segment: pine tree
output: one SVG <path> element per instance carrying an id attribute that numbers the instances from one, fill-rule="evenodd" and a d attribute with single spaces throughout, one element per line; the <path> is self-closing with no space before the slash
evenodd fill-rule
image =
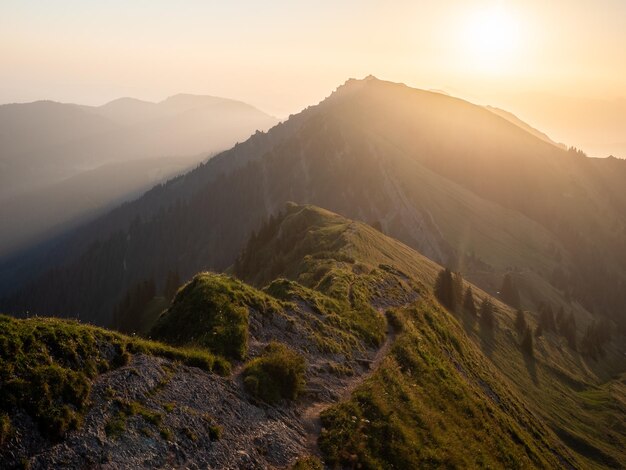
<path id="1" fill-rule="evenodd" d="M 529 356 L 534 356 L 533 345 L 533 335 L 530 327 L 527 326 L 524 331 L 524 335 L 522 339 L 521 346 L 522 351 Z"/>
<path id="2" fill-rule="evenodd" d="M 171 301 L 173 299 L 181 284 L 180 277 L 177 271 L 169 270 L 165 282 L 163 291 L 163 295 L 167 301 Z"/>
<path id="3" fill-rule="evenodd" d="M 560 327 L 561 334 L 565 337 L 567 341 L 570 348 L 574 350 L 578 349 L 577 348 L 576 327 L 576 322 L 572 312 L 565 318 Z"/>
<path id="4" fill-rule="evenodd" d="M 464 285 L 463 278 L 460 272 L 456 272 L 453 277 L 452 292 L 454 298 L 454 302 L 455 308 L 462 305 L 463 301 L 463 287 Z"/>
<path id="5" fill-rule="evenodd" d="M 563 307 L 561 306 L 556 316 L 556 325 L 558 328 L 560 333 L 562 329 L 563 329 L 565 320 L 565 315 Z"/>
<path id="6" fill-rule="evenodd" d="M 556 332 L 556 324 L 552 308 L 550 304 L 545 304 L 541 306 L 539 316 L 539 322 L 544 330 L 554 332 Z"/>
<path id="7" fill-rule="evenodd" d="M 455 307 L 455 298 L 453 290 L 453 280 L 451 271 L 447 267 L 439 273 L 436 281 L 434 291 L 435 295 L 442 305 L 450 310 L 454 311 Z"/>
<path id="8" fill-rule="evenodd" d="M 502 286 L 500 291 L 502 300 L 509 305 L 516 308 L 520 308 L 520 297 L 519 292 L 513 281 L 511 275 L 507 273 L 504 278 Z"/>
<path id="9" fill-rule="evenodd" d="M 518 309 L 517 312 L 515 322 L 515 328 L 519 335 L 523 334 L 526 330 L 527 330 L 528 326 L 526 321 L 524 312 L 520 309 Z"/>
<path id="10" fill-rule="evenodd" d="M 468 286 L 465 292 L 463 306 L 464 311 L 473 317 L 477 317 L 477 310 L 471 286 Z"/>
<path id="11" fill-rule="evenodd" d="M 495 322 L 494 313 L 494 308 L 492 303 L 489 298 L 485 298 L 481 304 L 480 315 L 480 321 L 482 325 L 490 329 L 494 327 Z"/>

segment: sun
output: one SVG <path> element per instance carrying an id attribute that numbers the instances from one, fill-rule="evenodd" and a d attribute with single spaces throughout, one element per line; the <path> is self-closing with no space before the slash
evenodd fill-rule
<path id="1" fill-rule="evenodd" d="M 461 38 L 463 53 L 470 66 L 478 71 L 487 72 L 506 72 L 515 64 L 519 56 L 521 44 L 520 24 L 519 20 L 512 12 L 500 7 L 492 7 L 471 12 L 465 20 L 465 26 L 462 30 Z"/>

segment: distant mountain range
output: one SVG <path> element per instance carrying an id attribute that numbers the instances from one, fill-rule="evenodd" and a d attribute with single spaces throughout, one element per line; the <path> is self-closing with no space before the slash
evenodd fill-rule
<path id="1" fill-rule="evenodd" d="M 152 103 L 124 97 L 99 107 L 65 104 L 48 101 L 0 106 L 0 217 L 4 222 L 0 230 L 0 256 L 61 232 L 131 197 L 135 197 L 153 185 L 185 171 L 219 151 L 247 138 L 257 130 L 266 130 L 278 121 L 274 118 L 245 103 L 216 97 L 180 94 L 158 103 Z"/>
<path id="2" fill-rule="evenodd" d="M 5 311 L 75 316 L 108 325 L 113 307 L 136 282 L 151 277 L 160 285 L 170 270 L 177 270 L 184 279 L 205 268 L 223 270 L 230 266 L 252 230 L 266 217 L 277 212 L 287 200 L 316 204 L 356 219 L 379 223 L 384 231 L 436 261 L 462 271 L 471 280 L 495 295 L 505 273 L 512 273 L 521 289 L 522 304 L 531 308 L 548 299 L 558 305 L 571 305 L 583 318 L 604 315 L 624 324 L 622 308 L 626 301 L 626 194 L 622 191 L 626 162 L 614 159 L 591 159 L 574 150 L 566 151 L 510 117 L 444 94 L 423 91 L 369 77 L 363 80 L 350 80 L 320 104 L 309 108 L 265 133 L 258 133 L 191 172 L 154 188 L 136 201 L 124 205 L 72 234 L 42 255 L 35 253 L 1 269 Z"/>
<path id="3" fill-rule="evenodd" d="M 608 99 L 570 96 L 537 92 L 508 93 L 492 98 L 499 103 L 499 107 L 515 111 L 516 115 L 530 122 L 561 142 L 583 149 L 590 157 L 605 157 L 612 155 L 618 158 L 626 159 L 626 97 Z M 601 94 L 603 90 L 596 90 Z"/>

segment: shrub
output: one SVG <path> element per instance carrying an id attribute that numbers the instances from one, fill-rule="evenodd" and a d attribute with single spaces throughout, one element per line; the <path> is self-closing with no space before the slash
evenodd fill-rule
<path id="1" fill-rule="evenodd" d="M 274 403 L 281 399 L 294 400 L 305 385 L 305 377 L 306 364 L 303 357 L 282 344 L 274 342 L 267 346 L 262 356 L 251 361 L 246 366 L 243 373 L 245 389 L 252 395 L 268 403 Z"/>
<path id="2" fill-rule="evenodd" d="M 304 457 L 298 458 L 291 468 L 291 470 L 323 470 L 323 465 L 317 457 L 311 456 Z"/>
<path id="3" fill-rule="evenodd" d="M 11 432 L 11 421 L 8 415 L 1 413 L 0 416 L 0 447 L 7 440 Z"/>
<path id="4" fill-rule="evenodd" d="M 217 425 L 213 424 L 215 425 L 210 425 L 208 429 L 209 437 L 211 441 L 216 441 L 220 439 L 222 435 L 222 430 L 221 426 Z"/>

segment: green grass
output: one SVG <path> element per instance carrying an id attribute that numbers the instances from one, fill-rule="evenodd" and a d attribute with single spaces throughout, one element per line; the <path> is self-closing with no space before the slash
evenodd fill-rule
<path id="1" fill-rule="evenodd" d="M 208 433 L 210 440 L 215 441 L 221 439 L 223 434 L 223 430 L 221 426 L 217 424 L 215 418 L 209 414 L 207 412 L 201 416 L 205 428 Z"/>
<path id="2" fill-rule="evenodd" d="M 348 292 L 352 284 L 346 286 L 346 293 L 343 297 L 327 295 L 320 289 L 311 289 L 296 282 L 278 278 L 263 290 L 269 294 L 281 300 L 292 302 L 302 301 L 309 305 L 314 312 L 324 318 L 324 322 L 338 331 L 345 333 L 353 334 L 370 346 L 379 346 L 384 339 L 385 321 L 383 317 L 367 303 L 363 302 L 359 304 L 350 301 Z M 330 352 L 342 352 L 353 348 L 354 344 L 341 345 L 331 339 L 327 334 L 323 336 L 316 336 L 316 340 L 321 349 Z M 337 288 L 336 284 L 345 280 L 344 273 L 356 285 L 359 280 L 343 270 L 337 269 L 325 279 L 326 287 Z"/>
<path id="3" fill-rule="evenodd" d="M 0 445 L 2 445 L 9 437 L 11 433 L 12 428 L 10 419 L 8 415 L 4 413 L 0 413 Z"/>
<path id="4" fill-rule="evenodd" d="M 535 422 L 518 397 L 502 386 L 502 379 L 479 352 L 474 344 L 465 337 L 459 325 L 427 298 L 416 307 L 395 312 L 396 322 L 402 322 L 399 335 L 391 351 L 374 375 L 357 388 L 350 400 L 333 406 L 322 414 L 323 429 L 319 442 L 326 462 L 332 467 L 352 467 L 368 469 L 401 468 L 533 468 L 559 467 L 559 460 L 550 452 L 558 440 L 539 422 Z"/>
<path id="5" fill-rule="evenodd" d="M 113 406 L 116 410 L 114 415 L 109 419 L 105 425 L 105 431 L 108 437 L 118 439 L 126 432 L 129 419 L 135 416 L 141 417 L 145 421 L 146 425 L 150 425 L 157 428 L 161 437 L 170 441 L 173 437 L 173 432 L 163 425 L 163 415 L 159 412 L 152 410 L 139 401 L 131 401 L 118 398 L 113 399 Z M 144 435 L 151 436 L 152 432 L 149 426 L 142 426 L 141 431 Z M 183 428 L 183 433 L 190 439 L 194 440 L 192 435 L 187 434 Z"/>
<path id="6" fill-rule="evenodd" d="M 533 359 L 523 356 L 513 325 L 516 312 L 495 299 L 497 325 L 489 336 L 481 332 L 478 323 L 459 317 L 465 331 L 455 336 L 460 344 L 466 338 L 492 362 L 511 391 L 524 397 L 525 404 L 539 420 L 561 437 L 561 442 L 574 451 L 582 466 L 592 468 L 615 466 L 626 460 L 626 388 L 623 383 L 624 369 L 623 352 L 613 346 L 602 360 L 595 361 L 569 348 L 560 337 L 550 334 L 535 340 Z M 378 290 L 387 299 L 401 300 L 403 289 L 385 277 L 384 273 L 392 274 L 423 295 L 431 289 L 440 267 L 403 244 L 381 234 L 368 226 L 311 206 L 291 206 L 283 216 L 285 221 L 277 224 L 269 241 L 262 245 L 251 260 L 261 269 L 247 273 L 242 269 L 245 279 L 260 285 L 271 281 L 269 273 L 276 270 L 272 265 L 278 258 L 283 267 L 280 275 L 298 282 L 303 287 L 343 305 L 351 300 L 371 302 Z M 562 294 L 542 281 L 524 289 L 557 306 L 562 304 Z M 499 275 L 473 272 L 468 277 L 479 280 L 495 293 L 501 282 Z M 565 309 L 574 311 L 582 328 L 589 320 L 588 315 L 579 304 L 565 305 Z M 312 304 L 321 312 L 342 311 L 335 306 L 313 298 Z M 351 273 L 365 285 L 364 294 L 359 300 L 359 285 L 350 297 Z M 536 273 L 529 271 L 519 275 L 521 281 L 541 277 Z M 481 289 L 473 288 L 478 304 L 487 296 Z M 354 326 L 346 322 L 337 322 L 343 331 L 355 331 Z M 536 311 L 527 315 L 531 327 L 536 327 Z M 245 255 L 239 260 L 240 267 L 246 268 L 248 260 Z M 532 299 L 523 296 L 524 303 L 533 306 Z M 525 258 L 526 254 L 521 250 L 513 255 Z M 357 316 L 362 310 L 355 308 Z"/>
<path id="7" fill-rule="evenodd" d="M 232 359 L 240 360 L 245 358 L 247 354 L 249 308 L 266 315 L 271 315 L 282 310 L 281 304 L 271 297 L 227 275 L 208 273 L 202 273 L 197 275 L 177 293 L 170 307 L 160 318 L 151 331 L 152 337 L 179 345 L 190 345 L 207 349 L 213 353 Z"/>
<path id="8" fill-rule="evenodd" d="M 27 412 L 38 425 L 43 434 L 53 440 L 61 439 L 69 430 L 78 428 L 89 405 L 89 397 L 93 380 L 98 374 L 128 364 L 131 354 L 142 353 L 162 357 L 221 374 L 228 374 L 230 366 L 225 360 L 200 350 L 179 349 L 155 342 L 128 337 L 117 333 L 67 320 L 36 318 L 20 320 L 0 315 L 0 414 L 10 416 L 14 408 L 20 408 Z"/>
<path id="9" fill-rule="evenodd" d="M 298 458 L 296 462 L 292 465 L 291 470 L 323 470 L 324 467 L 322 463 L 317 457 L 311 456 L 304 457 Z"/>
<path id="10" fill-rule="evenodd" d="M 385 329 L 368 322 L 369 305 L 378 299 L 400 306 L 408 287 L 427 298 L 440 267 L 408 247 L 359 222 L 353 222 L 317 207 L 292 205 L 271 224 L 261 230 L 259 235 L 238 260 L 234 270 L 237 275 L 258 286 L 268 285 L 264 290 L 280 299 L 298 303 L 303 300 L 321 317 L 320 324 L 354 335 L 362 340 L 369 334 L 381 333 Z M 534 341 L 534 358 L 522 353 L 514 326 L 515 311 L 494 299 L 496 323 L 492 331 L 482 331 L 479 322 L 461 316 L 452 322 L 463 329 L 451 335 L 446 322 L 441 320 L 450 314 L 424 316 L 427 327 L 443 337 L 448 332 L 451 351 L 456 354 L 469 348 L 478 354 L 477 362 L 465 366 L 468 371 L 491 364 L 491 372 L 481 377 L 497 374 L 494 384 L 504 384 L 511 399 L 532 414 L 558 449 L 579 466 L 591 468 L 614 467 L 626 460 L 626 388 L 621 378 L 624 373 L 623 353 L 617 348 L 610 349 L 602 360 L 595 361 L 570 349 L 559 336 L 548 334 Z M 542 280 L 531 287 L 524 285 L 523 302 L 527 307 L 535 305 L 528 292 L 555 305 L 562 305 L 562 295 Z M 312 331 L 322 350 L 338 352 L 350 351 L 349 343 Z M 501 284 L 501 274 L 484 271 L 469 273 L 470 279 L 479 279 L 494 294 Z M 447 363 L 436 349 L 424 352 L 423 360 L 434 369 L 425 369 L 424 373 L 444 373 L 436 366 Z M 494 257 L 504 259 L 497 250 L 506 250 L 509 261 L 526 258 L 525 250 L 510 252 L 510 246 L 493 246 Z M 581 327 L 590 319 L 579 304 L 565 305 L 565 309 L 574 311 Z M 520 282 L 541 277 L 540 273 L 529 271 L 519 274 Z M 479 305 L 488 295 L 474 286 L 475 299 Z M 536 312 L 526 315 L 529 323 L 534 329 Z M 483 450 L 494 442 L 487 440 L 475 445 Z M 495 429 L 505 429 L 503 422 L 492 423 Z M 539 260 L 542 270 L 553 261 Z M 504 450 L 495 466 L 503 466 Z M 374 336 L 370 336 L 369 344 L 378 344 Z M 354 462 L 343 460 L 343 465 L 352 467 Z M 458 442 L 465 442 L 464 435 L 457 435 Z M 289 281 L 281 280 L 272 282 L 277 277 L 286 277 Z M 436 395 L 438 387 L 432 386 L 431 393 Z M 456 430 L 459 424 L 447 424 Z M 388 321 L 397 324 L 392 315 Z M 386 396 L 378 389 L 377 395 Z"/>
<path id="11" fill-rule="evenodd" d="M 273 342 L 268 345 L 261 356 L 250 361 L 245 367 L 243 374 L 244 385 L 247 392 L 256 398 L 271 404 L 283 399 L 294 400 L 302 390 L 305 384 L 306 363 L 303 357 L 283 344 Z"/>

